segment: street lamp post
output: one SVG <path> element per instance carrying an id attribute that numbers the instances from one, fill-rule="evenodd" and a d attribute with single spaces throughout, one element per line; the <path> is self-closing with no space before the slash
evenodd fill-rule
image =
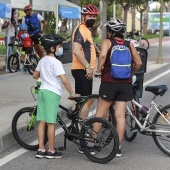
<path id="1" fill-rule="evenodd" d="M 163 0 L 160 0 L 161 4 L 160 9 L 160 25 L 159 40 L 159 45 L 158 54 L 158 58 L 156 63 L 161 64 L 162 64 L 162 39 L 163 31 L 162 27 L 163 17 Z"/>

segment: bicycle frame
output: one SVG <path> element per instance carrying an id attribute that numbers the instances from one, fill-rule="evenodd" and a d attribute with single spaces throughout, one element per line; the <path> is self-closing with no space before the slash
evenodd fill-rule
<path id="1" fill-rule="evenodd" d="M 159 108 L 155 102 L 156 100 L 156 96 L 155 94 L 151 102 L 149 110 L 147 111 L 147 115 L 145 119 L 143 124 L 140 122 L 132 112 L 128 106 L 127 104 L 126 108 L 135 121 L 138 125 L 140 129 L 140 132 L 170 132 L 165 130 L 164 131 L 162 130 L 157 130 L 149 127 L 152 127 L 150 126 L 146 126 L 150 115 L 150 113 L 153 108 L 154 107 L 159 114 L 164 118 L 162 119 L 165 119 L 167 123 L 169 123 L 170 126 L 170 122 L 167 119 L 161 112 Z M 136 105 L 139 109 L 139 111 L 142 107 L 143 106 L 138 103 L 133 99 L 131 102 Z"/>

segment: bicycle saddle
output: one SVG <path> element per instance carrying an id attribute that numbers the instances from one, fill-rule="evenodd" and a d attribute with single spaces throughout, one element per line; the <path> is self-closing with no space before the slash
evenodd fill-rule
<path id="1" fill-rule="evenodd" d="M 85 99 L 86 101 L 87 96 L 82 96 L 78 97 L 70 98 L 69 99 L 74 101 L 78 103 L 83 102 L 84 102 Z"/>
<path id="2" fill-rule="evenodd" d="M 148 91 L 154 93 L 152 94 L 163 96 L 163 95 L 168 89 L 169 88 L 165 85 L 160 85 L 156 86 L 147 86 L 145 89 L 145 91 Z"/>

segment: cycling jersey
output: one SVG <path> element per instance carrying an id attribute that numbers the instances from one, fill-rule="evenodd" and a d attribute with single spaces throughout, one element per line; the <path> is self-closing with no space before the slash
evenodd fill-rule
<path id="1" fill-rule="evenodd" d="M 87 61 L 90 65 L 91 69 L 94 70 L 94 68 L 96 60 L 96 54 L 91 32 L 86 26 L 84 23 L 82 23 L 78 25 L 74 31 L 72 37 L 72 43 L 75 42 L 80 43 L 82 46 L 82 51 Z M 71 70 L 77 69 L 84 69 L 85 71 L 85 68 L 79 61 L 76 57 L 74 53 L 72 55 L 73 57 Z"/>
<path id="2" fill-rule="evenodd" d="M 44 18 L 39 14 L 34 13 L 32 16 L 27 16 L 23 17 L 22 23 L 25 23 L 28 27 L 28 33 L 29 35 L 33 35 L 39 33 L 39 20 L 40 22 L 44 20 Z"/>

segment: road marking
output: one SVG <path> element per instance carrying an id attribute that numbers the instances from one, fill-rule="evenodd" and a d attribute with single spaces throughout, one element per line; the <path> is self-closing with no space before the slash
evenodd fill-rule
<path id="1" fill-rule="evenodd" d="M 169 73 L 170 73 L 170 70 L 168 70 L 166 71 L 151 79 L 143 84 L 143 86 L 146 86 L 156 80 L 162 77 L 163 76 L 164 76 Z"/>
<path id="2" fill-rule="evenodd" d="M 5 157 L 1 159 L 0 160 L 0 167 L 14 159 L 27 152 L 29 151 L 24 149 L 20 149 L 16 151 Z M 170 70 L 169 70 L 167 71 L 166 71 L 159 75 L 144 83 L 143 86 L 146 86 L 156 80 L 164 76 L 169 73 L 170 73 Z M 55 131 L 55 135 L 57 135 L 63 132 L 62 126 L 61 128 L 60 128 Z M 69 126 L 70 123 L 69 123 L 65 126 Z"/>
<path id="3" fill-rule="evenodd" d="M 28 150 L 21 148 L 23 149 L 20 149 L 12 153 L 1 159 L 0 160 L 0 167 L 14 159 L 27 152 L 28 152 Z M 55 131 L 55 135 L 57 135 L 63 132 L 63 130 L 64 129 L 60 128 Z M 69 123 L 66 125 L 68 126 L 71 124 Z M 35 140 L 34 142 L 36 142 Z"/>

